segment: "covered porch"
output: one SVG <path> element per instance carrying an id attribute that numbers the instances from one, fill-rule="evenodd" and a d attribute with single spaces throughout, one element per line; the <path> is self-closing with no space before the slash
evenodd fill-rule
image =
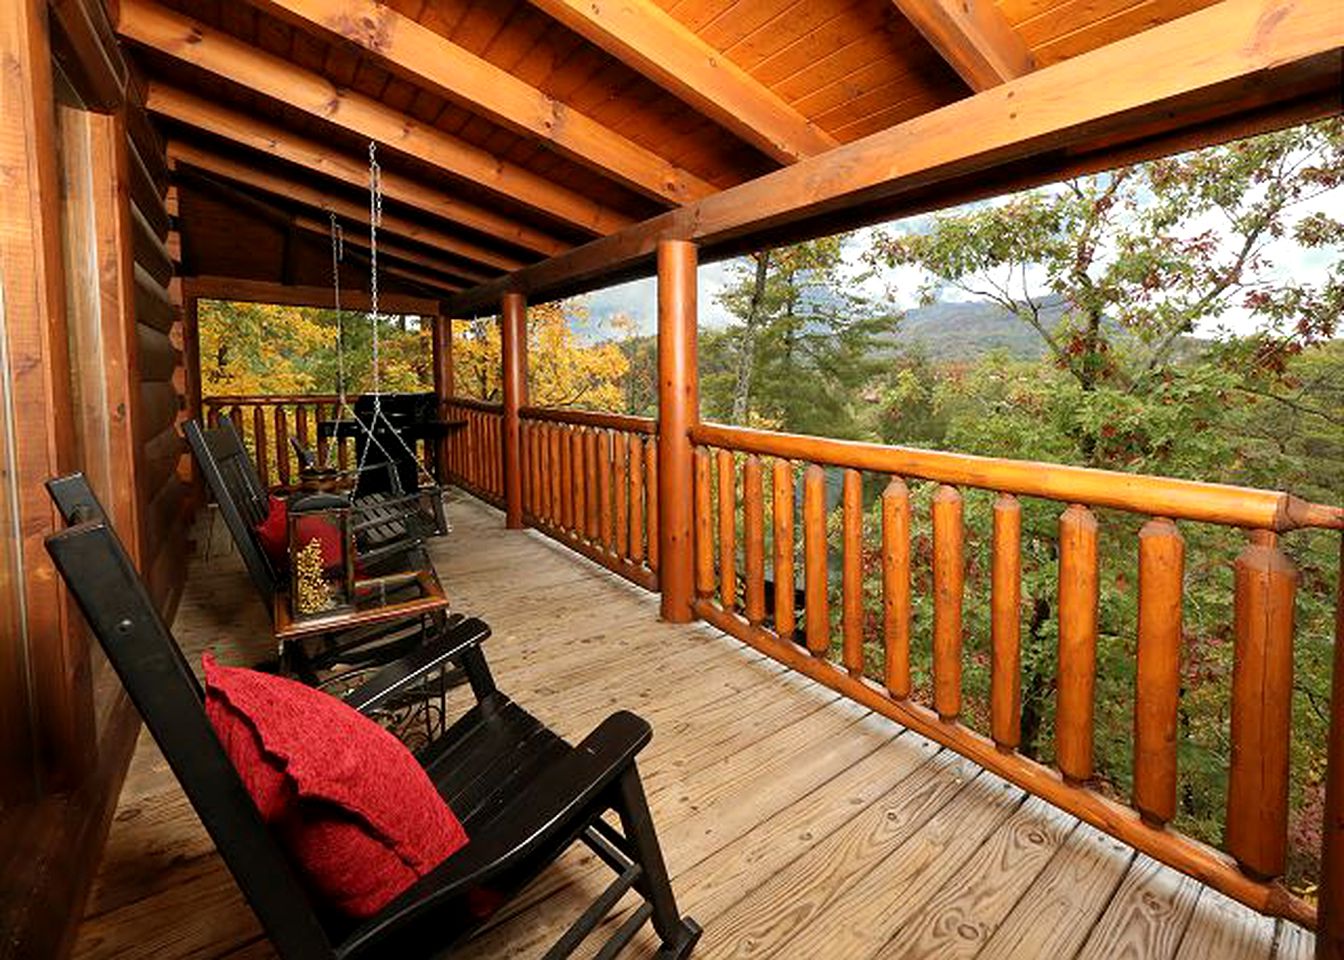
<path id="1" fill-rule="evenodd" d="M 706 927 L 695 957 L 1344 957 L 1344 565 L 1334 560 L 1344 505 L 1267 484 L 1265 489 L 725 425 L 701 419 L 699 266 L 731 257 L 1339 115 L 1344 23 L 1336 0 L 1146 0 L 1131 4 L 833 0 L 470 3 L 466 0 L 6 0 L 0 9 L 0 667 L 0 956 L 265 957 L 273 950 L 157 751 L 43 548 L 61 524 L 42 484 L 83 470 L 186 654 L 255 664 L 276 642 L 183 443 L 184 424 L 229 418 L 243 429 L 264 491 L 299 478 L 294 438 L 344 468 L 353 452 L 327 449 L 315 425 L 336 413 L 336 394 L 213 394 L 204 388 L 198 305 L 207 299 L 284 305 L 420 317 L 436 413 L 458 431 L 417 447 L 418 462 L 447 488 L 453 533 L 430 548 L 454 608 L 490 622 L 489 657 L 506 691 L 569 739 L 619 707 L 640 712 L 656 732 L 640 762 L 682 907 Z M 634 278 L 654 278 L 656 417 L 538 406 L 528 392 L 528 309 Z M 1178 827 L 1187 535 L 1217 530 L 1229 669 L 1215 780 L 1226 815 L 1200 839 Z M 1308 838 L 1320 873 L 1303 886 L 1289 879 L 1295 657 L 1302 651 L 1295 541 L 1329 542 L 1328 570 L 1316 577 L 1313 643 L 1332 693 L 1311 705 L 1323 731 Z M 1134 702 L 1103 705 L 1133 730 L 1132 765 L 1116 779 L 1098 773 L 1098 622 L 1105 591 L 1098 559 L 1101 528 L 1124 540 L 1134 617 L 1121 638 Z M 538 955 L 597 892 L 589 857 L 570 851 L 464 951 L 465 956 Z M 453 322 L 484 317 L 499 334 L 498 397 L 473 399 L 455 387 Z M 1022 733 L 1023 657 L 1043 651 L 1045 721 L 1030 749 Z M 1023 556 L 1033 549 L 1051 598 L 1032 638 L 1024 632 Z"/>
<path id="2" fill-rule="evenodd" d="M 653 722 L 656 738 L 639 760 L 681 905 L 706 926 L 696 957 L 1112 957 L 1306 960 L 1312 953 L 1312 934 L 1293 923 L 1263 916 L 1040 800 L 954 752 L 797 674 L 711 626 L 659 623 L 656 597 L 535 532 L 500 533 L 501 513 L 471 495 L 457 494 L 448 503 L 455 532 L 434 547 L 435 563 L 461 608 L 477 612 L 495 628 L 488 649 L 499 682 L 567 738 L 577 740 L 613 708 L 632 708 Z M 75 957 L 258 958 L 274 955 L 152 741 L 141 736 L 75 947 Z M 199 546 L 174 629 L 192 658 L 207 649 L 234 662 L 253 662 L 270 647 L 268 621 L 222 531 L 205 523 L 195 532 Z M 484 958 L 540 955 L 602 887 L 592 854 L 582 850 L 556 865 L 461 955 Z M 628 955 L 652 956 L 658 942 L 647 929 Z"/>

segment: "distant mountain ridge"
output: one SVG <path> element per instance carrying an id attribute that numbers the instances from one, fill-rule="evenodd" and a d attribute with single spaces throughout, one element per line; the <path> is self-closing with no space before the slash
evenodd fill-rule
<path id="1" fill-rule="evenodd" d="M 1045 355 L 1046 347 L 1037 333 L 1011 312 L 992 302 L 940 302 L 908 310 L 895 333 L 883 338 L 893 350 L 917 348 L 932 360 L 972 360 L 994 351 L 1001 351 L 1019 359 L 1038 359 Z M 1043 298 L 1042 318 L 1048 329 L 1055 329 L 1066 311 L 1066 302 L 1059 295 Z"/>

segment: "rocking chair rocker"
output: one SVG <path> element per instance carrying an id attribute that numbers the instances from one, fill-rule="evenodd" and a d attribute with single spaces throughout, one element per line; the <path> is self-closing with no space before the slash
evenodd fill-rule
<path id="1" fill-rule="evenodd" d="M 94 518 L 46 538 L 47 549 L 221 855 L 277 950 L 286 958 L 369 958 L 441 955 L 486 923 L 482 902 L 498 904 L 512 896 L 578 840 L 586 844 L 619 875 L 545 955 L 549 960 L 568 956 L 628 889 L 642 894 L 644 902 L 600 950 L 599 957 L 612 958 L 651 917 L 662 943 L 661 958 L 686 958 L 701 934 L 698 925 L 679 915 L 634 760 L 652 735 L 647 723 L 630 712 L 614 713 L 574 748 L 496 689 L 480 645 L 489 631 L 480 621 L 464 620 L 452 634 L 455 644 L 449 656 L 462 663 L 478 703 L 416 757 L 462 821 L 471 841 L 370 918 L 355 924 L 334 920 L 311 900 L 285 853 L 271 835 L 215 735 L 204 709 L 201 688 L 106 521 Z M 398 683 L 378 678 L 346 701 L 358 707 L 372 707 Z M 620 832 L 603 819 L 612 810 L 620 817 Z"/>

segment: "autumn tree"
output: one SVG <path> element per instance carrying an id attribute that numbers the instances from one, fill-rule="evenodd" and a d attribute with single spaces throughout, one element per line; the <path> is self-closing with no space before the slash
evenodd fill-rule
<path id="1" fill-rule="evenodd" d="M 601 410 L 621 410 L 625 402 L 623 381 L 629 363 L 619 344 L 612 342 L 585 345 L 575 333 L 575 326 L 586 318 L 586 306 L 569 300 L 528 307 L 528 402 L 542 406 L 575 406 Z M 502 396 L 500 331 L 497 318 L 489 317 L 454 322 L 454 350 L 455 382 L 461 395 L 496 401 Z"/>
<path id="2" fill-rule="evenodd" d="M 856 291 L 866 276 L 849 276 L 843 254 L 847 234 L 757 253 L 738 268 L 733 282 L 719 297 L 735 320 L 724 332 L 702 338 L 704 403 L 707 415 L 739 423 L 756 423 L 807 433 L 853 436 L 860 430 L 856 404 L 862 402 L 861 391 L 883 368 L 875 355 L 880 336 L 891 331 L 895 322 Z"/>
<path id="3" fill-rule="evenodd" d="M 1312 280 L 1276 262 L 1275 248 L 1326 253 L 1344 241 L 1344 222 L 1315 203 L 1344 182 L 1344 121 L 1337 119 L 1141 164 L 933 217 L 925 230 L 876 232 L 871 257 L 878 265 L 916 267 L 925 274 L 924 297 L 933 301 L 947 290 L 999 304 L 1036 332 L 1059 368 L 1068 373 L 1082 394 L 1074 430 L 1083 461 L 1100 466 L 1149 455 L 1156 437 L 1134 436 L 1115 442 L 1114 413 L 1133 406 L 1135 400 L 1170 392 L 1173 379 L 1214 376 L 1219 390 L 1252 391 L 1283 399 L 1274 382 L 1290 356 L 1332 335 L 1344 304 L 1344 260 L 1336 255 L 1322 279 Z M 1232 380 L 1178 363 L 1189 337 L 1234 310 L 1258 330 L 1252 337 L 1235 337 L 1223 329 L 1206 359 L 1238 374 Z M 1055 323 L 1045 310 L 1050 299 L 1063 301 L 1064 313 Z"/>

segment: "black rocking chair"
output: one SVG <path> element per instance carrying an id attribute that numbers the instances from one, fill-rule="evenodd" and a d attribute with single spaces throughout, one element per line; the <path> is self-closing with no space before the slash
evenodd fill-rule
<path id="1" fill-rule="evenodd" d="M 634 760 L 652 734 L 647 722 L 628 712 L 614 713 L 574 748 L 496 689 L 480 645 L 489 631 L 479 620 L 464 620 L 452 633 L 455 645 L 449 655 L 465 668 L 478 703 L 416 757 L 468 830 L 469 843 L 370 919 L 356 924 L 334 920 L 312 902 L 280 847 L 274 841 L 215 736 L 204 711 L 202 690 L 107 522 L 92 519 L 46 538 L 48 551 L 201 820 L 274 946 L 285 958 L 371 958 L 441 956 L 488 920 L 483 904 L 501 905 L 576 842 L 586 843 L 618 876 L 545 955 L 547 959 L 567 957 L 629 889 L 635 889 L 645 900 L 602 948 L 599 957 L 612 958 L 650 918 L 663 944 L 660 958 L 687 957 L 701 933 L 694 920 L 680 918 Z M 393 670 L 346 699 L 366 710 L 403 682 Z M 610 810 L 619 816 L 619 831 L 603 819 Z"/>
<path id="2" fill-rule="evenodd" d="M 255 529 L 268 513 L 269 496 L 235 427 L 223 416 L 219 427 L 206 429 L 194 420 L 185 424 L 184 436 L 257 593 L 271 617 L 276 592 L 280 589 L 279 573 L 261 548 Z M 322 649 L 312 653 L 300 644 L 287 647 L 285 668 L 306 682 L 317 684 L 322 673 L 336 666 L 355 667 L 381 664 L 409 652 L 435 624 L 417 620 L 346 631 L 327 637 Z M 372 529 L 365 527 L 365 534 L 377 534 L 377 540 L 363 539 L 360 562 L 372 574 L 383 564 L 399 570 L 409 566 L 402 561 L 410 551 L 421 552 L 424 548 L 420 536 L 407 536 L 405 523 L 382 514 Z M 411 562 L 411 569 L 429 560 Z"/>
<path id="3" fill-rule="evenodd" d="M 446 729 L 448 691 L 465 682 L 465 673 L 451 662 L 444 652 L 454 647 L 448 636 L 466 617 L 453 613 L 432 621 L 424 620 L 382 628 L 384 632 L 366 631 L 346 642 L 357 649 L 345 651 L 341 664 L 345 669 L 330 671 L 319 677 L 316 670 L 332 668 L 336 653 L 331 660 L 301 656 L 288 658 L 290 670 L 301 681 L 346 700 L 376 676 L 383 678 L 399 677 L 395 697 L 387 697 L 365 712 L 409 745 L 431 741 Z M 67 526 L 93 521 L 111 523 L 85 476 L 78 472 L 46 481 L 47 491 Z"/>

